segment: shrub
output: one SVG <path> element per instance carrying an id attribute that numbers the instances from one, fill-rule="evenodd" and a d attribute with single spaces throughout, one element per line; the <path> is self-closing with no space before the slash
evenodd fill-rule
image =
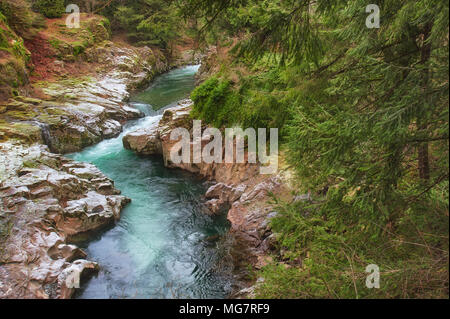
<path id="1" fill-rule="evenodd" d="M 270 85 L 264 88 L 259 84 L 266 79 L 256 79 L 252 77 L 242 79 L 240 87 L 235 87 L 230 80 L 213 77 L 206 81 L 193 92 L 191 97 L 194 102 L 193 116 L 203 120 L 218 127 L 232 127 L 236 125 L 246 128 L 280 128 L 282 136 L 284 125 L 288 116 L 288 110 L 289 100 L 274 87 Z"/>
<path id="2" fill-rule="evenodd" d="M 238 124 L 238 119 L 234 116 L 235 110 L 239 110 L 240 106 L 240 103 L 233 91 L 231 89 L 231 82 L 215 78 L 211 78 L 195 90 L 194 91 L 191 96 L 195 104 L 193 112 L 193 117 L 198 117 L 209 123 L 211 123 L 218 127 L 229 125 Z"/>
<path id="3" fill-rule="evenodd" d="M 277 201 L 277 216 L 271 220 L 272 229 L 277 239 L 275 260 L 255 275 L 265 278 L 264 282 L 257 287 L 256 298 L 427 298 L 448 298 L 448 182 L 444 182 L 434 190 L 428 199 L 403 213 L 401 218 L 391 224 L 380 236 L 374 237 L 367 230 L 370 222 L 360 211 L 360 221 L 353 221 L 343 218 L 321 213 L 318 209 L 320 197 L 315 203 L 285 203 Z M 368 264 L 380 265 L 381 285 L 380 289 L 368 289 L 365 284 L 367 276 L 365 269 Z M 428 216 L 423 215 L 423 211 L 430 212 Z"/>
<path id="4" fill-rule="evenodd" d="M 31 39 L 36 33 L 38 29 L 44 26 L 41 16 L 32 12 L 30 5 L 27 1 L 23 0 L 0 0 L 0 12 L 3 16 L 2 21 L 8 25 L 15 33 L 25 39 Z"/>
<path id="5" fill-rule="evenodd" d="M 48 18 L 57 18 L 61 17 L 65 10 L 64 4 L 64 0 L 36 0 L 33 4 L 34 9 L 35 9 L 41 13 Z"/>

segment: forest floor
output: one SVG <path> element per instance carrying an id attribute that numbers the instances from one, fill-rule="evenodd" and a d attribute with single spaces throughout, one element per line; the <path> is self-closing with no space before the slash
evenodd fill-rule
<path id="1" fill-rule="evenodd" d="M 88 63 L 80 60 L 66 63 L 58 63 L 59 60 L 55 57 L 55 50 L 51 47 L 47 33 L 41 32 L 34 39 L 25 41 L 25 45 L 31 53 L 31 60 L 34 66 L 33 71 L 30 76 L 30 82 L 45 81 L 53 82 L 65 75 L 69 75 L 73 77 L 78 76 L 82 76 L 92 74 L 96 69 L 95 63 Z"/>
<path id="2" fill-rule="evenodd" d="M 51 43 L 57 41 L 62 43 L 75 44 L 80 41 L 79 35 L 75 32 L 71 32 L 66 26 L 66 17 L 52 19 L 46 19 L 46 28 L 38 33 L 33 39 L 24 41 L 25 45 L 31 54 L 31 58 L 34 68 L 30 75 L 30 80 L 32 83 L 38 81 L 48 81 L 53 82 L 64 76 L 70 75 L 72 77 L 89 75 L 93 73 L 99 65 L 93 61 L 88 62 L 81 59 L 75 59 L 72 61 L 65 60 L 63 64 L 59 62 L 57 49 Z M 80 19 L 80 24 L 86 24 L 100 18 L 97 16 L 81 14 Z"/>

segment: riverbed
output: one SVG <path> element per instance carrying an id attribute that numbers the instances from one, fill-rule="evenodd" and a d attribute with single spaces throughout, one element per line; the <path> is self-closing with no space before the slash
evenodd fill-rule
<path id="1" fill-rule="evenodd" d="M 119 222 L 112 228 L 96 235 L 87 242 L 81 244 L 87 253 L 89 260 L 99 262 L 101 269 L 98 275 L 85 283 L 75 297 L 77 298 L 226 298 L 231 291 L 231 268 L 223 238 L 227 232 L 229 226 L 225 216 L 213 218 L 205 214 L 201 198 L 207 188 L 204 182 L 187 173 L 166 169 L 161 158 L 142 158 L 123 148 L 122 139 L 125 134 L 153 124 L 159 120 L 164 109 L 189 96 L 195 85 L 195 76 L 199 66 L 189 66 L 174 70 L 157 78 L 150 87 L 132 97 L 132 104 L 144 112 L 147 117 L 127 123 L 120 137 L 104 141 L 81 152 L 69 155 L 75 160 L 94 164 L 105 174 L 114 181 L 117 188 L 121 190 L 122 194 L 132 199 L 132 203 L 126 207 Z"/>

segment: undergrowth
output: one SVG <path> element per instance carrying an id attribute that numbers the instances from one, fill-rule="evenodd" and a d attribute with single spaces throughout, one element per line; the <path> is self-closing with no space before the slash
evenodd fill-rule
<path id="1" fill-rule="evenodd" d="M 448 298 L 449 279 L 448 258 L 449 233 L 448 224 L 448 182 L 443 182 L 425 199 L 418 205 L 412 205 L 400 213 L 397 218 L 384 226 L 379 225 L 364 218 L 362 213 L 359 221 L 351 222 L 344 217 L 330 216 L 322 210 L 320 202 L 310 203 L 301 202 L 295 203 L 277 202 L 279 215 L 272 220 L 272 227 L 277 239 L 275 260 L 256 274 L 266 279 L 257 289 L 257 298 L 431 298 Z M 366 287 L 366 266 L 376 264 L 380 270 L 380 289 Z M 368 231 L 370 223 L 379 231 Z"/>

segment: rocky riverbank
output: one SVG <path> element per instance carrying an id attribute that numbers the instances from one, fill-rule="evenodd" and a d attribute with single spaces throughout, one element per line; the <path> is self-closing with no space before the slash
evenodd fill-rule
<path id="1" fill-rule="evenodd" d="M 50 22 L 48 29 L 25 43 L 30 49 L 27 53 L 34 64 L 34 76 L 24 73 L 26 86 L 18 90 L 12 90 L 11 97 L 0 106 L 0 298 L 71 298 L 79 281 L 99 270 L 99 265 L 87 260 L 86 253 L 73 244 L 74 238 L 112 225 L 120 216 L 121 210 L 129 201 L 114 187 L 114 183 L 93 166 L 69 160 L 60 155 L 79 151 L 104 139 L 118 136 L 122 131 L 122 125 L 129 120 L 142 117 L 143 113 L 128 104 L 130 92 L 145 86 L 157 75 L 175 66 L 197 62 L 203 56 L 187 49 L 170 61 L 160 53 L 149 48 L 136 48 L 120 42 L 111 41 L 103 20 L 95 17 L 83 17 L 83 30 L 72 35 L 84 43 L 81 49 L 77 42 L 69 41 L 57 21 Z M 258 174 L 259 166 L 247 164 L 176 165 L 170 161 L 169 153 L 175 142 L 169 140 L 172 129 L 176 127 L 191 128 L 190 101 L 184 101 L 179 107 L 166 111 L 157 125 L 128 135 L 124 140 L 125 147 L 144 155 L 163 155 L 166 167 L 183 169 L 216 183 L 205 195 L 206 206 L 212 215 L 228 211 L 228 217 L 232 225 L 230 235 L 238 280 L 237 291 L 250 285 L 247 281 L 247 264 L 260 268 L 265 262 L 272 237 L 266 220 L 275 214 L 266 203 L 270 192 L 281 194 L 286 191 L 278 176 L 264 177 Z"/>
<path id="2" fill-rule="evenodd" d="M 204 163 L 196 164 L 175 164 L 170 159 L 170 153 L 177 141 L 170 141 L 170 135 L 173 129 L 181 127 L 190 130 L 192 137 L 192 119 L 190 115 L 192 101 L 186 100 L 179 103 L 177 107 L 165 110 L 159 122 L 153 126 L 126 135 L 123 140 L 124 147 L 144 156 L 153 155 L 163 156 L 166 167 L 185 170 L 202 177 L 214 183 L 205 194 L 205 204 L 210 214 L 226 213 L 231 225 L 229 234 L 232 257 L 234 261 L 236 281 L 233 296 L 238 297 L 251 297 L 252 290 L 251 286 L 256 283 L 249 277 L 248 266 L 258 269 L 266 265 L 270 259 L 269 255 L 274 243 L 274 236 L 270 228 L 270 219 L 276 215 L 273 207 L 270 203 L 271 194 L 288 200 L 292 197 L 286 175 L 281 172 L 274 175 L 259 175 L 259 165 L 253 164 L 208 164 Z M 206 145 L 210 140 L 202 140 L 202 146 Z M 202 131 L 207 128 L 203 126 Z"/>
<path id="3" fill-rule="evenodd" d="M 129 201 L 114 187 L 114 183 L 105 176 L 93 165 L 80 163 L 66 159 L 61 154 L 75 152 L 106 139 L 119 135 L 122 131 L 122 125 L 128 120 L 142 117 L 143 113 L 127 103 L 131 92 L 145 86 L 157 75 L 169 70 L 172 65 L 163 55 L 147 47 L 137 48 L 121 43 L 112 42 L 106 33 L 105 37 L 83 49 L 74 63 L 74 43 L 59 43 L 58 50 L 47 60 L 40 57 L 36 59 L 36 70 L 44 74 L 47 67 L 57 79 L 46 80 L 38 79 L 32 80 L 32 86 L 21 89 L 21 93 L 0 104 L 0 298 L 70 298 L 78 286 L 78 281 L 98 271 L 99 265 L 85 259 L 86 253 L 73 244 L 73 238 L 111 226 L 120 216 L 121 210 Z M 81 68 L 86 68 L 85 72 L 71 76 L 67 72 L 74 69 L 76 64 Z M 41 33 L 36 39 L 38 44 L 45 37 Z M 176 64 L 183 63 L 177 58 Z"/>
<path id="4" fill-rule="evenodd" d="M 82 250 L 68 243 L 73 236 L 100 229 L 112 224 L 120 217 L 121 210 L 130 201 L 114 188 L 113 183 L 92 165 L 74 162 L 54 153 L 65 153 L 78 151 L 103 139 L 118 135 L 122 130 L 122 124 L 128 120 L 142 116 L 140 111 L 131 107 L 125 102 L 131 89 L 147 81 L 153 76 L 168 69 L 164 63 L 159 67 L 148 62 L 144 65 L 136 65 L 130 62 L 147 52 L 120 48 L 111 43 L 106 43 L 94 54 L 117 67 L 94 78 L 70 80 L 46 84 L 42 89 L 50 97 L 45 100 L 23 97 L 17 97 L 2 107 L 0 134 L 0 195 L 0 298 L 70 298 L 76 286 L 67 285 L 67 278 L 82 278 L 97 271 L 99 266 L 84 259 L 86 255 Z M 140 69 L 140 73 L 133 72 L 133 68 Z"/>
<path id="5" fill-rule="evenodd" d="M 70 298 L 76 286 L 67 281 L 68 278 L 81 279 L 99 270 L 96 263 L 85 260 L 86 254 L 75 245 L 67 244 L 71 237 L 84 233 L 101 229 L 111 224 L 120 217 L 121 209 L 129 202 L 114 186 L 113 182 L 92 165 L 75 162 L 49 152 L 47 147 L 37 144 L 26 146 L 16 142 L 0 143 L 0 171 L 2 175 L 2 181 L 0 185 L 0 234 L 1 238 L 0 255 L 0 298 Z"/>
<path id="6" fill-rule="evenodd" d="M 94 76 L 64 79 L 57 82 L 41 82 L 35 83 L 45 95 L 45 99 L 32 98 L 19 96 L 2 105 L 0 111 L 0 140 L 18 139 L 30 143 L 42 143 L 47 145 L 53 153 L 68 153 L 78 151 L 86 147 L 97 143 L 103 139 L 117 136 L 122 130 L 122 124 L 129 120 L 144 116 L 142 112 L 129 106 L 126 102 L 131 91 L 138 87 L 150 82 L 153 77 L 167 70 L 169 66 L 164 60 L 155 62 L 155 58 L 150 49 L 142 48 L 138 49 L 122 48 L 109 41 L 89 50 L 88 54 L 103 62 L 103 70 Z"/>

